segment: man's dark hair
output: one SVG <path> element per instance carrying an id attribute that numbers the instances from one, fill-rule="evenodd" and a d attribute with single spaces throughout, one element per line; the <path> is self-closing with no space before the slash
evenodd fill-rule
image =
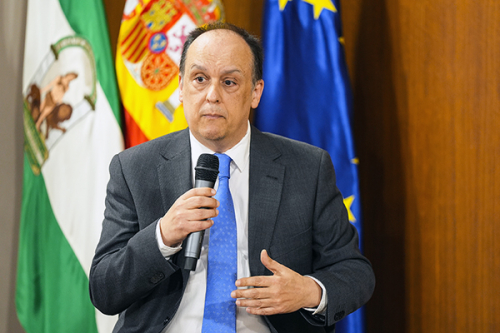
<path id="1" fill-rule="evenodd" d="M 263 52 L 260 40 L 256 37 L 250 34 L 245 30 L 232 24 L 218 21 L 197 28 L 189 34 L 184 44 L 180 62 L 180 72 L 182 77 L 184 75 L 186 54 L 188 49 L 195 39 L 202 35 L 203 33 L 214 30 L 229 30 L 241 36 L 250 48 L 253 55 L 253 69 L 252 78 L 253 84 L 262 79 L 263 71 Z"/>

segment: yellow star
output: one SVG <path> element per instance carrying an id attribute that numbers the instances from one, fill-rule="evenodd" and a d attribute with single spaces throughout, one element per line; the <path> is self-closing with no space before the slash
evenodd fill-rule
<path id="1" fill-rule="evenodd" d="M 318 19 L 323 9 L 327 9 L 333 12 L 337 11 L 331 0 L 302 0 L 305 2 L 312 4 L 314 7 L 314 19 Z M 280 0 L 280 2 L 284 1 L 285 0 Z"/>
<path id="2" fill-rule="evenodd" d="M 360 164 L 359 163 L 359 159 L 356 157 L 355 159 L 354 157 L 351 161 L 351 163 L 355 164 L 356 165 Z"/>
<path id="3" fill-rule="evenodd" d="M 280 11 L 283 11 L 287 3 L 288 2 L 293 0 L 279 0 L 279 5 Z"/>
<path id="4" fill-rule="evenodd" d="M 357 221 L 356 220 L 351 210 L 351 207 L 353 202 L 355 198 L 354 195 L 353 195 L 346 198 L 345 197 L 343 201 L 348 213 L 348 217 L 349 221 L 353 223 Z"/>

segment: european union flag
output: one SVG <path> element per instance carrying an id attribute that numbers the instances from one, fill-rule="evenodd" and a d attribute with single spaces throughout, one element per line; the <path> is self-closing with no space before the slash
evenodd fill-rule
<path id="1" fill-rule="evenodd" d="M 362 245 L 361 212 L 357 170 L 357 162 L 351 130 L 352 97 L 344 53 L 338 0 L 266 0 L 263 21 L 263 45 L 265 54 L 264 71 L 265 90 L 258 109 L 255 115 L 255 125 L 263 131 L 271 132 L 318 146 L 329 152 L 335 167 L 337 176 L 337 184 L 344 197 L 344 201 L 349 213 L 349 219 L 357 227 Z M 364 333 L 364 316 L 362 308 L 337 324 L 337 333 Z"/>

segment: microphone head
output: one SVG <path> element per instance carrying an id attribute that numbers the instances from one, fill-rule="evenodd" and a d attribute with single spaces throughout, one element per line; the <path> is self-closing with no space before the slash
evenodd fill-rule
<path id="1" fill-rule="evenodd" d="M 219 171 L 219 160 L 217 156 L 210 154 L 201 154 L 198 159 L 197 164 L 195 168 L 196 172 L 195 173 L 195 180 L 202 180 L 211 182 L 215 184 Z"/>

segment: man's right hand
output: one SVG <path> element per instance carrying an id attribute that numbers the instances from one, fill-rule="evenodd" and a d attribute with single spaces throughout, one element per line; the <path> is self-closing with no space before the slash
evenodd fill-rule
<path id="1" fill-rule="evenodd" d="M 182 242 L 190 233 L 207 229 L 213 225 L 212 218 L 218 215 L 217 207 L 219 206 L 219 202 L 213 198 L 216 192 L 213 188 L 193 188 L 180 196 L 160 221 L 160 229 L 163 242 L 166 246 L 173 247 L 179 246 Z"/>

